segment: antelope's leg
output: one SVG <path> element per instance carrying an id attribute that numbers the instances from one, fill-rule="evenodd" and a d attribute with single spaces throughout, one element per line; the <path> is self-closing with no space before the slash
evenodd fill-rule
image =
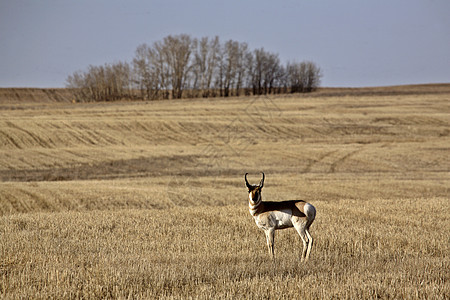
<path id="1" fill-rule="evenodd" d="M 269 230 L 265 230 L 267 244 L 270 255 L 271 253 L 272 258 L 274 258 L 274 237 L 275 233 L 274 229 L 267 229 Z"/>
<path id="2" fill-rule="evenodd" d="M 308 240 L 308 245 L 305 259 L 308 260 L 309 258 L 311 249 L 313 245 L 313 239 L 307 228 L 305 231 L 307 235 L 309 242 Z"/>
<path id="3" fill-rule="evenodd" d="M 296 222 L 294 225 L 294 226 L 301 238 L 303 243 L 303 248 L 301 257 L 301 261 L 307 260 L 307 252 L 309 240 L 307 235 L 306 232 L 306 227 L 304 222 Z"/>

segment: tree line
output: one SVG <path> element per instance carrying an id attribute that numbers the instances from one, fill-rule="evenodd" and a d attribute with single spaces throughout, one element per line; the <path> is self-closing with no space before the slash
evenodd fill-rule
<path id="1" fill-rule="evenodd" d="M 132 63 L 125 62 L 107 63 L 101 66 L 89 66 L 86 71 L 77 71 L 67 77 L 66 87 L 72 90 L 77 101 L 109 101 L 127 98 L 147 100 L 160 99 L 172 99 L 206 97 L 221 97 L 286 93 L 297 93 L 312 92 L 319 86 L 322 73 L 319 67 L 311 61 L 281 63 L 278 54 L 267 51 L 262 48 L 251 50 L 246 43 L 231 40 L 221 43 L 218 37 L 212 38 L 204 37 L 199 39 L 184 34 L 174 36 L 170 35 L 152 45 L 143 44 L 137 47 Z"/>

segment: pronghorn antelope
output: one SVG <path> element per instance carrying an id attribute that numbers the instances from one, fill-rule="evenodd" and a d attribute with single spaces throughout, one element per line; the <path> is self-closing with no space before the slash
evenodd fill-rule
<path id="1" fill-rule="evenodd" d="M 273 260 L 275 258 L 274 253 L 274 240 L 275 230 L 293 227 L 296 229 L 303 242 L 303 248 L 301 261 L 308 260 L 313 243 L 313 239 L 309 232 L 309 228 L 315 219 L 316 211 L 312 205 L 302 200 L 293 200 L 277 202 L 262 201 L 261 191 L 263 187 L 265 176 L 262 172 L 262 178 L 259 185 L 250 185 L 247 179 L 248 172 L 245 175 L 245 181 L 249 194 L 249 210 L 255 221 L 258 227 L 265 231 L 268 248 Z"/>

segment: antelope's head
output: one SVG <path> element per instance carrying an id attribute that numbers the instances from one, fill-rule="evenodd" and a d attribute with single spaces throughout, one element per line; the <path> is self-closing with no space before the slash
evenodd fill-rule
<path id="1" fill-rule="evenodd" d="M 249 195 L 249 201 L 253 204 L 257 203 L 262 200 L 261 193 L 263 187 L 265 176 L 263 171 L 262 173 L 262 178 L 259 184 L 260 185 L 252 185 L 248 183 L 247 177 L 248 173 L 245 174 L 245 182 L 248 189 Z"/>

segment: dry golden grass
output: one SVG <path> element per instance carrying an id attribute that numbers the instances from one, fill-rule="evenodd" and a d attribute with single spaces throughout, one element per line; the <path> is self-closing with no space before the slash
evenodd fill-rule
<path id="1" fill-rule="evenodd" d="M 302 244 L 293 230 L 287 230 L 277 233 L 277 265 L 274 269 L 267 253 L 263 234 L 257 230 L 244 207 L 235 205 L 219 207 L 176 207 L 165 210 L 131 210 L 49 213 L 41 213 L 7 216 L 0 219 L 2 240 L 1 251 L 2 295 L 6 297 L 43 298 L 126 298 L 130 296 L 140 298 L 166 297 L 183 298 L 189 297 L 207 299 L 220 297 L 287 298 L 412 298 L 447 299 L 450 291 L 448 284 L 449 250 L 448 223 L 449 199 L 437 198 L 402 200 L 342 200 L 334 202 L 318 201 L 314 203 L 320 213 L 313 228 L 316 243 L 311 260 L 305 264 L 298 263 Z M 437 218 L 428 223 L 430 214 Z"/>
<path id="2" fill-rule="evenodd" d="M 449 149 L 450 91 L 447 85 L 339 91 L 325 89 L 316 95 L 226 99 L 82 104 L 13 101 L 0 106 L 0 298 L 243 298 L 300 299 L 347 298 L 448 299 L 450 295 L 449 279 L 450 255 Z M 260 171 L 267 173 L 263 198 L 269 200 L 306 199 L 317 208 L 317 218 L 310 229 L 315 241 L 310 262 L 300 265 L 301 240 L 293 229 L 277 232 L 275 250 L 277 259 L 274 267 L 266 250 L 264 234 L 257 229 L 248 211 L 243 174 L 251 171 L 250 180 L 256 182 Z"/>

